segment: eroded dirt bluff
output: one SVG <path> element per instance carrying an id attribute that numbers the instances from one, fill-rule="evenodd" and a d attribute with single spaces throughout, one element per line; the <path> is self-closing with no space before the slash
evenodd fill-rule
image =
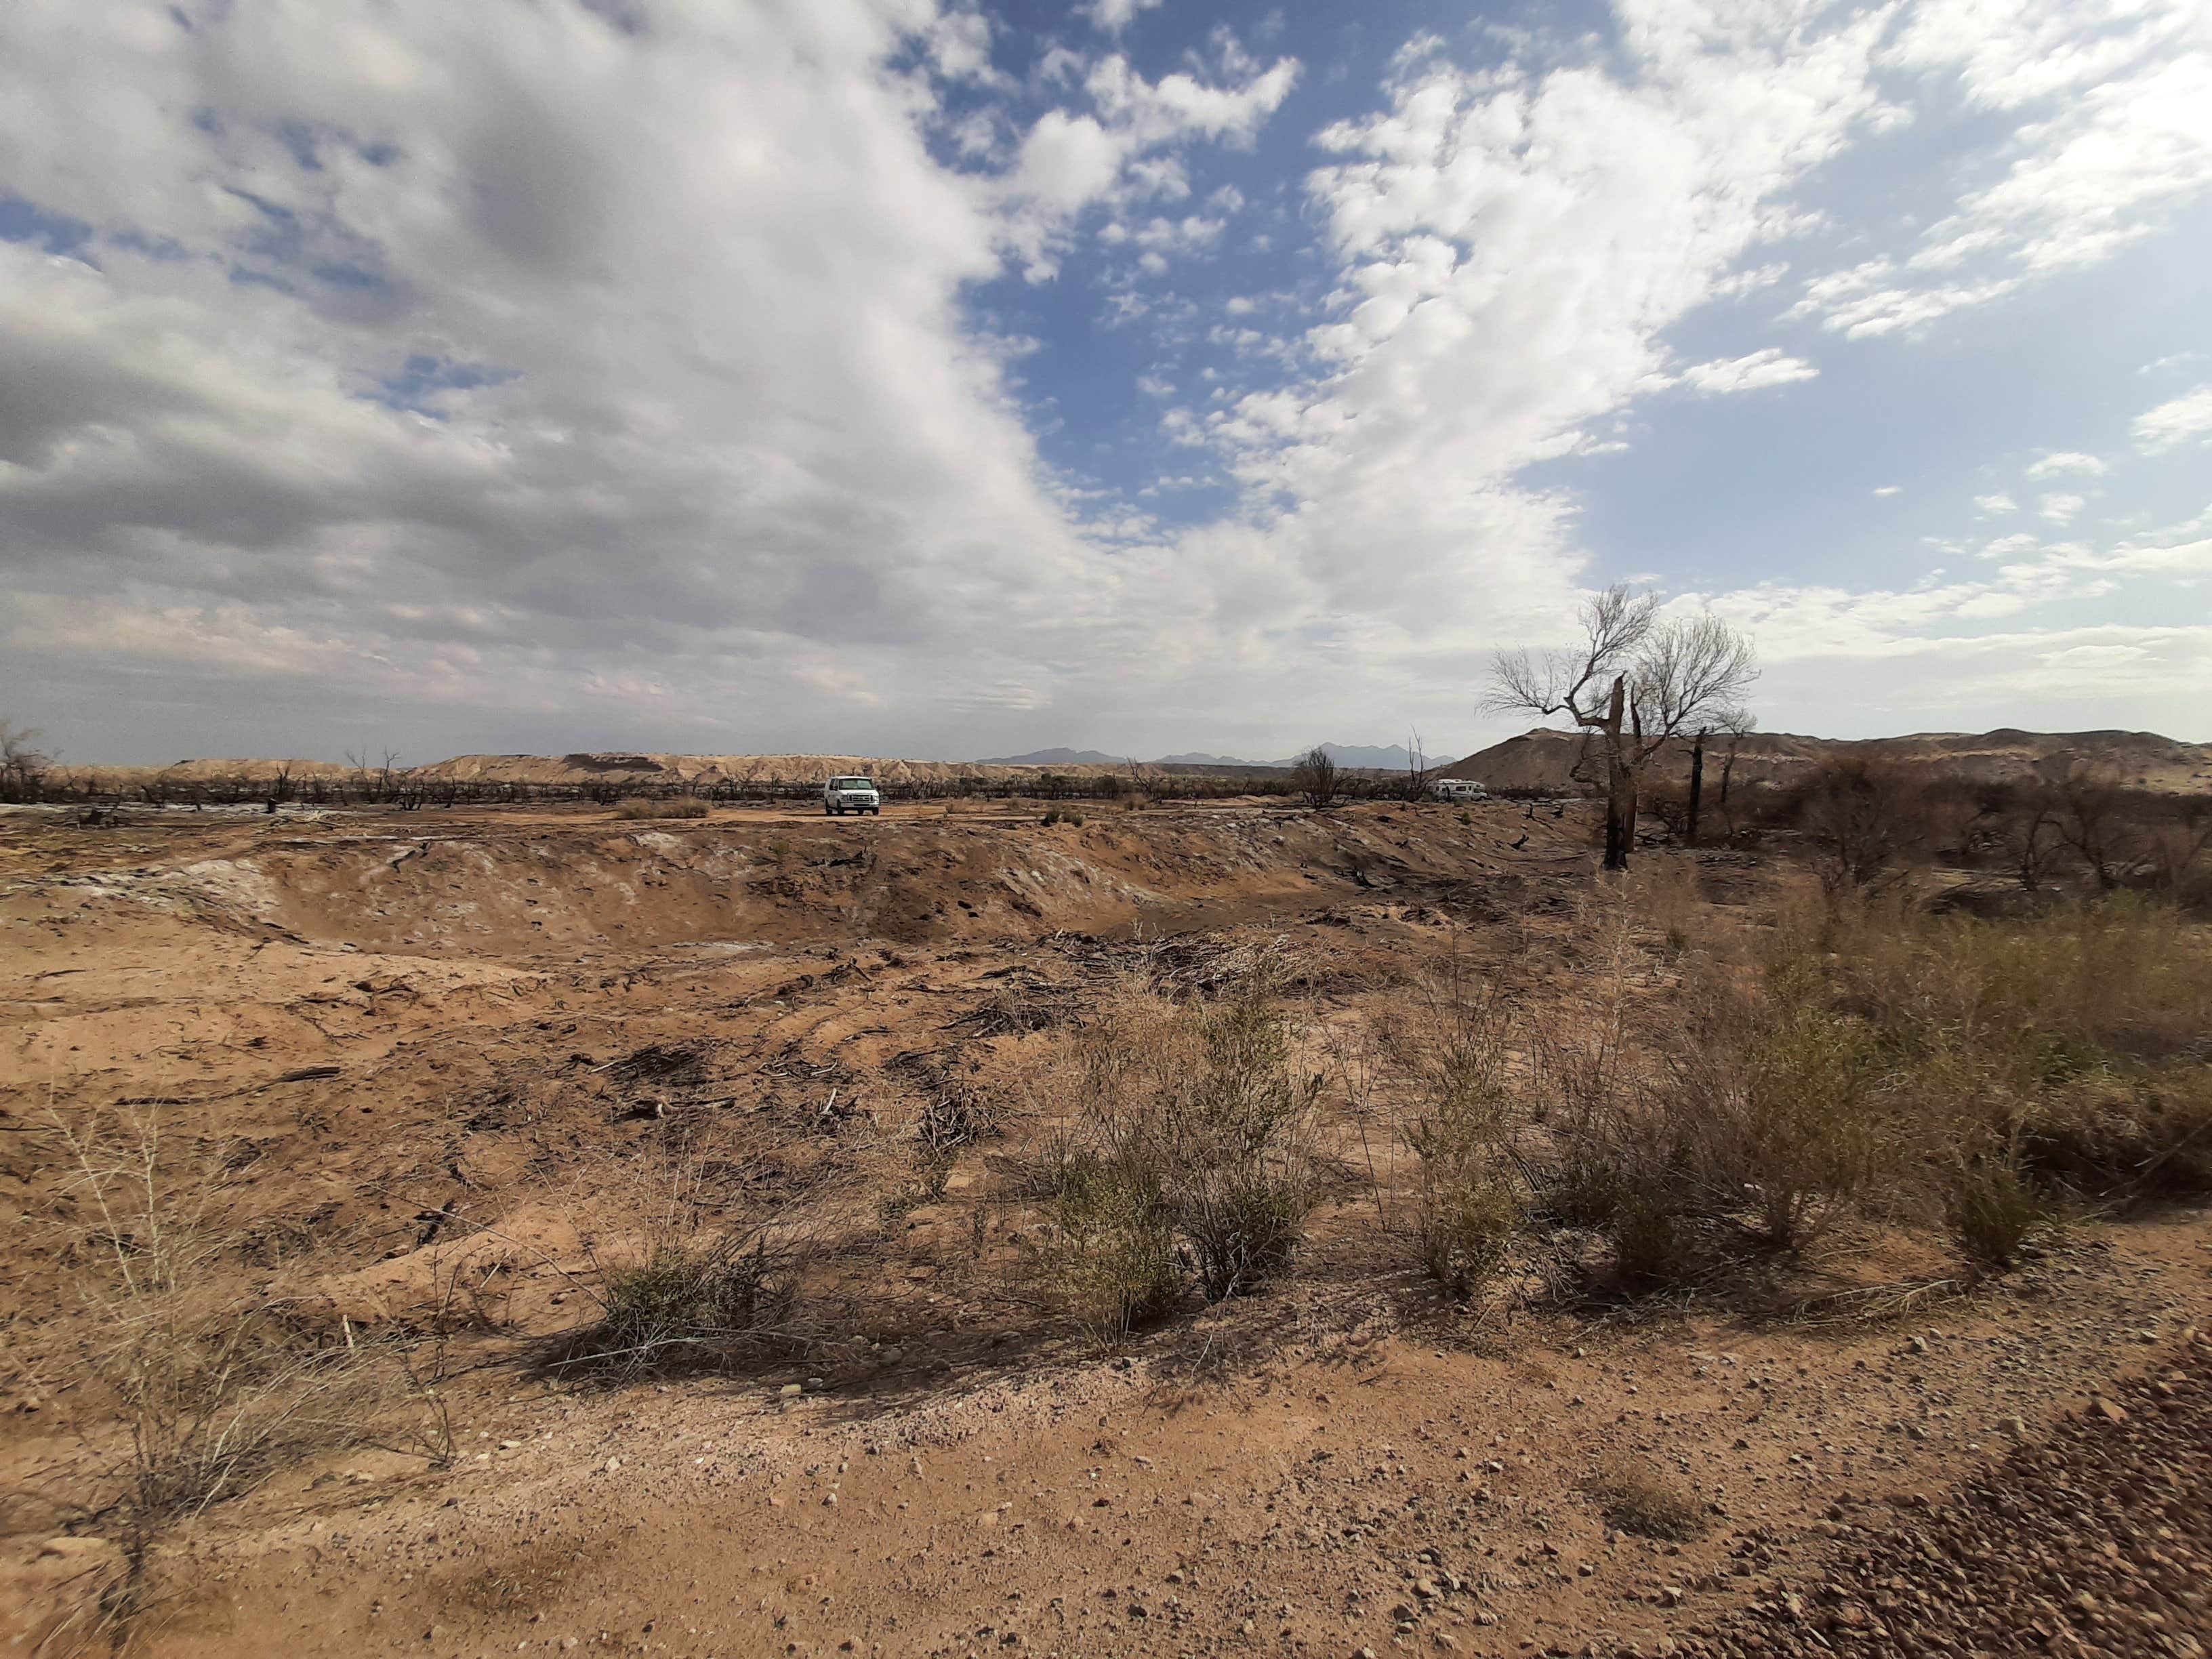
<path id="1" fill-rule="evenodd" d="M 95 852 L 143 855 L 117 867 L 54 873 L 36 902 L 128 901 L 206 921 L 369 951 L 493 955 L 873 939 L 900 942 L 1184 926 L 1197 914 L 1297 912 L 1340 898 L 1474 898 L 1528 876 L 1577 867 L 1586 851 L 1580 818 L 1516 807 L 1364 806 L 1322 816 L 1276 806 L 1232 805 L 1097 814 L 1082 825 L 1042 826 L 1031 814 L 898 808 L 879 819 L 824 820 L 799 813 L 731 811 L 703 822 L 612 823 L 605 812 L 334 814 L 316 819 L 180 814 L 127 817 Z M 12 862 L 34 872 L 72 832 L 33 823 Z M 16 902 L 33 898 L 17 874 Z"/>

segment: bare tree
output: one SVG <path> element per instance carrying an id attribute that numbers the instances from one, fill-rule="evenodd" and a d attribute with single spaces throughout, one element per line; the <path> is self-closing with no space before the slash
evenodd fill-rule
<path id="1" fill-rule="evenodd" d="M 2152 825 L 2146 837 L 2146 849 L 2160 887 L 2179 895 L 2191 885 L 2191 871 L 2209 846 L 2212 848 L 2212 800 L 2197 795 L 2172 803 L 2162 819 Z"/>
<path id="2" fill-rule="evenodd" d="M 38 746 L 39 732 L 0 718 L 0 799 L 19 802 L 34 802 L 41 798 L 45 775 L 52 763 L 52 756 Z"/>
<path id="3" fill-rule="evenodd" d="M 1983 816 L 1992 823 L 1994 839 L 2025 893 L 2038 893 L 2062 844 L 2058 822 L 2058 804 L 2054 792 L 2041 780 L 2031 780 L 2018 785 L 1998 786 L 1984 793 L 1982 802 Z"/>
<path id="4" fill-rule="evenodd" d="M 1626 869 L 1632 846 L 1639 787 L 1644 766 L 1667 742 L 1686 730 L 1717 724 L 1723 712 L 1735 708 L 1759 672 L 1749 638 L 1711 615 L 1674 620 L 1661 618 L 1656 595 L 1633 596 L 1626 586 L 1614 586 L 1591 598 L 1581 611 L 1585 642 L 1578 648 L 1533 657 L 1526 649 L 1498 654 L 1486 708 L 1495 712 L 1528 712 L 1543 719 L 1563 714 L 1601 741 L 1607 775 L 1606 868 Z"/>
<path id="5" fill-rule="evenodd" d="M 1334 805 L 1340 791 L 1342 781 L 1338 765 L 1324 747 L 1317 745 L 1300 757 L 1292 768 L 1291 781 L 1294 788 L 1316 809 L 1325 809 Z"/>
<path id="6" fill-rule="evenodd" d="M 2057 833 L 2088 867 L 2101 890 L 2110 891 L 2118 888 L 2124 843 L 2129 829 L 2124 790 L 2104 769 L 2078 763 L 2067 768 L 2052 786 L 2057 805 Z"/>
<path id="7" fill-rule="evenodd" d="M 1718 804 L 1731 840 L 1735 836 L 1735 822 L 1730 805 L 1730 794 L 1733 772 L 1743 740 L 1757 730 L 1757 717 L 1747 710 L 1739 708 L 1730 711 L 1717 723 L 1728 738 L 1723 750 Z"/>
<path id="8" fill-rule="evenodd" d="M 1404 788 L 1406 800 L 1417 801 L 1427 799 L 1438 768 L 1429 763 L 1417 728 L 1412 732 L 1407 748 L 1407 769 Z"/>
<path id="9" fill-rule="evenodd" d="M 1803 828 L 1818 841 L 1822 854 L 1821 881 L 1832 892 L 1865 887 L 1883 875 L 1896 860 L 1918 850 L 1922 841 L 1912 783 L 1901 769 L 1848 754 L 1825 762 L 1804 789 L 1799 811 Z"/>

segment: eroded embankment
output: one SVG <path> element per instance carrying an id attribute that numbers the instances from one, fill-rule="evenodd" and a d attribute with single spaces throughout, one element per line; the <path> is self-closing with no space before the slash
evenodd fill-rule
<path id="1" fill-rule="evenodd" d="M 969 821 L 947 814 L 827 824 L 737 818 L 638 827 L 572 821 L 506 829 L 495 819 L 416 836 L 357 833 L 270 838 L 233 856 L 84 877 L 103 890 L 205 916 L 273 926 L 307 941 L 381 951 L 505 954 L 866 939 L 912 943 L 1177 923 L 1189 905 L 1316 908 L 1352 890 L 1416 899 L 1582 858 L 1579 823 L 1498 805 L 1477 811 L 1419 805 L 1319 814 L 1255 809 L 1116 815 L 1080 825 Z"/>

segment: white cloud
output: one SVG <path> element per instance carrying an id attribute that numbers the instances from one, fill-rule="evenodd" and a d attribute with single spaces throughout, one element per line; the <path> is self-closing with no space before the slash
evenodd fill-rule
<path id="1" fill-rule="evenodd" d="M 2086 498 L 2076 493 L 2050 493 L 2040 496 L 2038 506 L 2039 515 L 2047 520 L 2060 524 L 2070 523 L 2086 504 Z"/>
<path id="2" fill-rule="evenodd" d="M 2108 463 L 2095 456 L 2078 452 L 2057 452 L 2044 456 L 2028 468 L 2026 475 L 2031 481 L 2040 481 L 2072 473 L 2081 473 L 2094 477 L 2106 475 L 2109 471 Z"/>
<path id="3" fill-rule="evenodd" d="M 1156 9 L 1164 0 L 1089 0 L 1077 9 L 1095 27 L 1110 33 L 1119 33 L 1142 11 Z"/>
<path id="4" fill-rule="evenodd" d="M 1954 311 L 2000 299 L 2040 276 L 2097 264 L 2160 228 L 2212 189 L 2212 15 L 2195 0 L 1918 0 L 1883 56 L 1889 66 L 1955 85 L 1972 107 L 2013 122 L 2003 176 L 1965 191 L 1907 258 L 1881 255 L 1810 282 L 1795 314 L 1820 316 L 1828 326 L 1852 335 L 1880 335 L 1923 325 Z"/>
<path id="5" fill-rule="evenodd" d="M 1115 582 L 1040 483 L 1036 448 L 1006 393 L 1000 345 L 962 336 L 958 295 L 1000 268 L 990 192 L 930 161 L 915 86 L 884 70 L 904 40 L 875 5 L 827 0 L 776 14 L 671 5 L 633 34 L 571 9 L 398 0 L 370 17 L 256 6 L 203 12 L 193 34 L 159 11 L 32 1 L 0 9 L 0 62 L 42 65 L 0 99 L 0 141 L 15 189 L 94 228 L 97 264 L 0 242 L 0 356 L 40 387 L 35 400 L 0 399 L 0 538 L 8 564 L 4 655 L 46 662 L 153 654 L 207 682 L 304 672 L 333 702 L 436 697 L 483 721 L 562 708 L 570 687 L 637 680 L 630 662 L 682 663 L 697 706 L 729 711 L 772 690 L 830 621 L 893 683 L 907 670 L 983 674 L 1107 603 Z"/>
<path id="6" fill-rule="evenodd" d="M 1710 362 L 1683 369 L 1681 378 L 1703 394 L 1717 395 L 1752 391 L 1815 378 L 1820 371 L 1808 361 L 1785 355 L 1778 348 L 1767 348 L 1738 358 Z"/>
<path id="7" fill-rule="evenodd" d="M 2149 453 L 2160 453 L 2191 440 L 2212 435 L 2212 385 L 2204 386 L 2170 400 L 2136 418 L 2132 429 L 2138 447 Z"/>
<path id="8" fill-rule="evenodd" d="M 1488 645 L 1558 625 L 1590 558 L 1581 496 L 1525 469 L 1619 450 L 1638 432 L 1628 405 L 1668 386 L 1739 392 L 1814 372 L 1754 333 L 1681 370 L 1677 325 L 1784 277 L 1775 245 L 1822 224 L 1796 198 L 1826 164 L 1899 118 L 1887 98 L 1939 75 L 1993 93 L 2064 70 L 2044 106 L 2011 102 L 2004 169 L 2095 132 L 2143 136 L 2097 88 L 2064 8 L 1986 0 L 1992 40 L 2049 27 L 2057 45 L 1999 58 L 1964 22 L 1880 66 L 1893 27 L 1959 8 L 1820 12 L 1792 0 L 1621 0 L 1617 40 L 1468 70 L 1426 40 L 1368 112 L 1328 129 L 1302 201 L 1215 187 L 1207 147 L 1252 144 L 1300 73 L 1220 49 L 1212 68 L 1146 79 L 1121 57 L 1054 47 L 1008 92 L 1009 43 L 978 10 L 910 0 L 820 0 L 774 8 L 662 0 L 629 30 L 577 5 L 386 0 L 375 9 L 185 4 L 197 33 L 152 3 L 17 0 L 0 9 L 0 143 L 11 191 L 92 228 L 82 258 L 0 243 L 0 691 L 11 714 L 56 726 L 19 686 L 160 748 L 219 739 L 204 721 L 394 720 L 464 746 L 694 741 L 712 748 L 872 745 L 945 753 L 978 721 L 1078 719 L 1099 709 L 1223 709 L 1299 725 L 1321 709 L 1465 714 Z M 2206 681 L 2206 630 L 2093 629 L 2061 609 L 2131 584 L 2212 577 L 2212 532 L 2186 526 L 2123 541 L 1960 538 L 1954 569 L 1906 594 L 1802 586 L 1711 597 L 1759 626 L 1782 709 L 1833 710 L 1839 663 L 1883 661 L 1882 696 L 1966 709 L 1991 686 L 2119 685 L 2113 707 Z M 1111 255 L 1077 314 L 1104 317 L 1175 471 L 1128 492 L 1055 471 L 1038 440 L 1082 428 L 1024 310 L 983 288 L 1011 270 L 1046 281 L 1093 228 Z M 1836 225 L 1859 264 L 1809 285 L 1823 320 L 1874 334 L 2013 289 L 2057 256 L 2054 211 L 2005 206 L 1983 168 L 1942 233 L 1916 252 Z M 1127 283 L 1129 263 L 1205 256 L 1232 272 L 1218 308 Z M 2132 235 L 2182 198 L 2136 170 L 2116 215 L 2081 203 L 2065 223 Z M 1231 484 L 1243 496 L 1218 520 L 1182 528 L 1128 497 Z M 2145 415 L 2136 440 L 2155 449 L 2212 431 L 2200 390 Z M 2098 476 L 2071 451 L 2034 463 L 2035 483 Z M 2155 4 L 2105 28 L 2140 46 Z M 1245 252 L 1274 254 L 1279 272 L 1231 268 Z M 862 665 L 823 665 L 833 634 Z"/>
<path id="9" fill-rule="evenodd" d="M 1896 485 L 1886 485 L 1875 488 L 1871 493 L 1877 497 L 1888 497 L 1900 494 L 1902 487 Z"/>
<path id="10" fill-rule="evenodd" d="M 1054 109 L 1041 115 L 1020 141 L 1012 166 L 996 190 L 1006 210 L 1005 236 L 1032 281 L 1045 281 L 1056 275 L 1073 222 L 1085 209 L 1101 201 L 1140 199 L 1159 195 L 1178 199 L 1189 194 L 1183 165 L 1177 156 L 1155 152 L 1197 139 L 1247 145 L 1294 86 L 1300 69 L 1295 59 L 1283 58 L 1263 71 L 1251 64 L 1240 82 L 1212 85 L 1180 71 L 1148 82 L 1118 53 L 1091 64 L 1081 82 L 1096 113 Z"/>

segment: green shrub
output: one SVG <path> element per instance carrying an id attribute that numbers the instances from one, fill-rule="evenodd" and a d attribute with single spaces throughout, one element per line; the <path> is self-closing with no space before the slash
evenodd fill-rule
<path id="1" fill-rule="evenodd" d="M 1505 1267 L 1515 1236 L 1522 1222 L 1522 1208 L 1517 1191 L 1507 1179 L 1487 1170 L 1457 1165 L 1425 1167 L 1419 1234 L 1423 1265 L 1431 1279 L 1451 1297 L 1465 1302 L 1481 1293 Z"/>
<path id="2" fill-rule="evenodd" d="M 1055 805 L 1047 810 L 1041 821 L 1044 828 L 1064 824 L 1080 829 L 1086 820 L 1081 812 L 1065 807 Z"/>
<path id="3" fill-rule="evenodd" d="M 1032 1249 L 1032 1267 L 1043 1282 L 1048 1301 L 1073 1317 L 1099 1346 L 1114 1346 L 1170 1311 L 1184 1293 L 1185 1276 L 1155 1171 L 1130 1166 L 1089 1149 L 1062 1146 L 1050 1152 L 1042 1176 L 1049 1194 L 1045 1206 L 1054 1225 L 1046 1241 Z"/>

